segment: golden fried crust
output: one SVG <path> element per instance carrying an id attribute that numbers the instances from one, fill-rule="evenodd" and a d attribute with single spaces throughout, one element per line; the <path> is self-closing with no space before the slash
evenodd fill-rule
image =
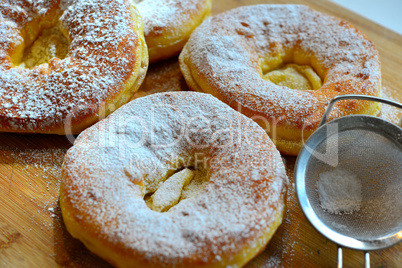
<path id="1" fill-rule="evenodd" d="M 329 100 L 335 96 L 345 94 L 380 95 L 381 77 L 379 55 L 374 45 L 364 34 L 348 23 L 315 11 L 305 6 L 295 5 L 259 5 L 238 8 L 218 15 L 208 20 L 195 30 L 180 56 L 180 67 L 188 85 L 193 90 L 212 94 L 235 109 L 252 118 L 267 131 L 279 150 L 284 154 L 297 155 L 304 141 L 317 127 Z M 321 78 L 323 85 L 317 90 L 295 90 L 268 82 L 263 79 L 264 74 L 288 63 L 311 66 Z M 364 113 L 374 115 L 379 112 L 379 105 L 373 102 L 352 100 L 341 102 L 335 106 L 330 118 L 352 114 Z"/>
<path id="2" fill-rule="evenodd" d="M 149 58 L 150 62 L 154 62 L 172 57 L 179 54 L 188 39 L 195 28 L 200 25 L 205 18 L 210 16 L 212 0 L 145 0 L 138 3 L 139 10 L 144 20 L 145 37 L 149 51 Z"/>
<path id="3" fill-rule="evenodd" d="M 72 236 L 79 239 L 93 252 L 118 267 L 241 267 L 263 250 L 280 224 L 284 213 L 287 178 L 280 154 L 264 130 L 249 118 L 235 111 L 209 94 L 190 92 L 174 92 L 149 95 L 132 101 L 102 121 L 81 133 L 74 145 L 67 153 L 62 171 L 62 181 L 60 191 L 60 204 L 65 225 Z M 195 196 L 181 200 L 166 212 L 156 212 L 147 207 L 144 198 L 166 181 L 169 174 L 185 167 L 196 169 L 203 167 L 206 162 L 208 173 L 208 180 Z M 105 140 L 112 141 L 113 145 L 98 143 Z"/>
<path id="4" fill-rule="evenodd" d="M 140 85 L 145 76 L 148 65 L 148 54 L 143 32 L 142 20 L 135 6 L 125 0 L 113 0 L 104 5 L 104 1 L 96 0 L 77 0 L 69 2 L 54 0 L 41 3 L 23 3 L 11 1 L 2 5 L 0 25 L 6 29 L 0 37 L 0 131 L 8 132 L 65 134 L 70 133 L 76 134 L 112 112 L 128 101 Z M 56 27 L 63 33 L 70 44 L 68 53 L 65 59 L 51 58 L 48 64 L 42 64 L 31 69 L 21 68 L 20 64 L 24 49 L 30 46 L 42 31 L 51 27 Z"/>

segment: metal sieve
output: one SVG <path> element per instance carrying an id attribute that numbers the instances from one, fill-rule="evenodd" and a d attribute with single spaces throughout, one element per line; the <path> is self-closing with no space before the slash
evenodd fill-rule
<path id="1" fill-rule="evenodd" d="M 369 251 L 386 248 L 396 244 L 402 240 L 402 128 L 378 117 L 363 115 L 352 115 L 338 118 L 326 123 L 329 114 L 336 101 L 348 99 L 356 99 L 376 101 L 402 108 L 401 104 L 381 98 L 358 95 L 342 95 L 331 100 L 325 112 L 319 127 L 307 140 L 298 156 L 295 167 L 295 181 L 297 197 L 304 213 L 313 226 L 323 235 L 338 245 L 338 267 L 342 267 L 342 247 L 365 251 L 365 267 L 370 267 Z M 327 171 L 332 171 L 336 168 L 341 168 L 357 176 L 362 184 L 362 192 L 358 194 L 361 199 L 360 209 L 354 213 L 338 215 L 324 211 L 320 204 L 319 194 L 316 186 L 320 174 Z"/>

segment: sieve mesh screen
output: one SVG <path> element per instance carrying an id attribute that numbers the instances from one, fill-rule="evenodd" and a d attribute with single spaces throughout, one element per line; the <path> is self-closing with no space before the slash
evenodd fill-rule
<path id="1" fill-rule="evenodd" d="M 324 154 L 328 152 L 338 152 L 338 166 L 334 167 L 313 156 L 309 159 L 306 169 L 306 194 L 316 215 L 331 229 L 343 235 L 362 240 L 371 240 L 396 233 L 402 229 L 402 145 L 378 130 L 374 131 L 370 128 L 354 128 L 341 131 L 323 140 L 315 149 L 316 153 Z M 342 168 L 357 176 L 362 181 L 362 203 L 359 211 L 351 214 L 344 214 L 340 215 L 328 213 L 321 208 L 316 185 L 320 173 L 332 170 L 336 168 Z"/>

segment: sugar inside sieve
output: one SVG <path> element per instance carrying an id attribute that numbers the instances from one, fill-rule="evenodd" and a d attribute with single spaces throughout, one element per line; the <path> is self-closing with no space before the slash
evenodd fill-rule
<path id="1" fill-rule="evenodd" d="M 313 226 L 322 234 L 339 245 L 338 254 L 338 267 L 342 267 L 342 247 L 365 251 L 365 267 L 370 267 L 369 251 L 389 247 L 396 244 L 402 240 L 402 128 L 380 118 L 366 115 L 354 115 L 338 118 L 326 123 L 329 114 L 336 101 L 348 99 L 361 99 L 381 102 L 402 108 L 401 104 L 392 101 L 374 97 L 358 95 L 342 95 L 332 99 L 324 115 L 319 128 L 309 137 L 298 156 L 295 167 L 295 180 L 297 197 L 304 213 Z"/>

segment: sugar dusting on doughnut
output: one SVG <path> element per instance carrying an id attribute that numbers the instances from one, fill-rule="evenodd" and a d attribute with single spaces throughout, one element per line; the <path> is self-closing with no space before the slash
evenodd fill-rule
<path id="1" fill-rule="evenodd" d="M 317 127 L 320 116 L 329 100 L 336 95 L 351 93 L 373 95 L 379 95 L 381 79 L 379 56 L 374 44 L 355 28 L 349 24 L 338 19 L 317 12 L 305 6 L 295 5 L 258 5 L 241 7 L 218 15 L 205 21 L 200 27 L 195 30 L 180 56 L 181 68 L 190 87 L 194 90 L 211 93 L 237 110 L 240 106 L 248 116 L 261 116 L 271 121 L 275 121 L 281 128 L 294 128 L 299 130 L 305 127 L 309 131 Z M 270 83 L 262 79 L 263 72 L 276 68 L 287 62 L 311 65 L 323 80 L 323 86 L 318 90 L 312 91 L 308 90 L 304 91 L 294 90 Z M 378 107 L 372 107 L 366 102 L 352 101 L 337 105 L 333 114 L 342 115 L 359 112 L 378 113 Z"/>
<path id="2" fill-rule="evenodd" d="M 197 0 L 165 0 L 161 1 L 149 0 L 133 0 L 138 4 L 138 8 L 144 20 L 144 32 L 146 36 L 152 33 L 161 34 L 163 29 L 167 27 L 175 29 L 185 22 L 191 19 L 191 15 L 198 9 L 197 5 L 200 5 L 201 1 Z"/>
<path id="3" fill-rule="evenodd" d="M 335 68 L 341 72 L 338 76 L 327 75 L 329 81 L 347 79 L 348 75 L 343 71 L 353 71 L 367 77 L 371 83 L 376 83 L 380 75 L 379 65 L 372 62 L 372 60 L 378 60 L 378 54 L 374 52 L 374 57 L 367 54 L 367 49 L 372 50 L 374 45 L 369 40 L 360 38 L 361 33 L 353 28 L 348 29 L 340 25 L 340 21 L 331 17 L 326 17 L 311 13 L 306 13 L 304 8 L 296 8 L 292 5 L 270 8 L 251 8 L 243 7 L 236 12 L 228 12 L 217 18 L 211 18 L 207 23 L 203 24 L 197 32 L 202 32 L 204 28 L 209 28 L 208 35 L 194 35 L 194 41 L 189 45 L 192 50 L 192 61 L 203 69 L 205 73 L 219 73 L 229 80 L 217 79 L 215 82 L 229 90 L 236 91 L 239 83 L 253 85 L 253 89 L 261 89 L 253 93 L 264 98 L 268 97 L 276 102 L 275 106 L 295 114 L 306 113 L 310 107 L 316 105 L 311 95 L 301 94 L 297 91 L 280 89 L 273 92 L 266 92 L 265 87 L 256 85 L 255 77 L 244 76 L 246 68 L 255 68 L 257 59 L 253 57 L 253 62 L 248 61 L 249 55 L 245 55 L 242 50 L 243 42 L 235 36 L 231 36 L 229 30 L 225 29 L 219 32 L 220 23 L 211 23 L 211 21 L 224 21 L 228 19 L 233 24 L 235 29 L 251 36 L 255 45 L 254 49 L 261 55 L 274 51 L 269 45 L 273 43 L 283 44 L 286 48 L 294 46 L 297 40 L 309 40 L 309 42 L 299 42 L 304 51 L 316 51 L 319 60 L 326 70 L 335 64 L 336 59 L 343 59 L 342 63 Z M 305 105 L 296 105 L 289 95 L 292 95 Z M 361 61 L 368 57 L 363 66 L 358 66 L 352 63 Z M 316 36 L 317 29 L 326 27 L 329 31 L 320 31 L 320 36 Z M 364 93 L 375 93 L 376 87 L 367 87 L 366 90 L 372 90 Z M 297 116 L 290 116 L 286 119 L 292 121 L 298 120 Z M 348 44 L 348 49 L 341 49 L 343 44 Z M 253 104 L 244 99 L 245 104 Z M 264 110 L 269 113 L 274 109 Z M 224 37 L 220 34 L 227 31 Z M 283 35 L 287 30 L 291 33 Z M 229 102 L 236 101 L 230 98 Z M 248 89 L 247 85 L 244 90 Z M 235 95 L 227 94 L 234 97 Z"/>
<path id="4" fill-rule="evenodd" d="M 24 1 L 6 1 L 0 13 L 0 129 L 18 132 L 62 132 L 61 126 L 68 115 L 73 113 L 73 122 L 76 116 L 86 118 L 86 114 L 94 114 L 94 110 L 110 109 L 102 107 L 112 99 L 116 101 L 116 108 L 126 101 L 127 97 L 119 97 L 124 87 L 131 87 L 135 81 L 132 70 L 139 69 L 138 77 L 142 76 L 146 69 L 144 64 L 140 63 L 142 55 L 136 55 L 135 51 L 139 51 L 140 41 L 138 34 L 133 30 L 142 29 L 141 20 L 133 21 L 130 4 L 123 0 L 114 0 L 105 5 L 104 1 L 96 0 L 59 1 L 54 0 L 31 3 Z M 63 31 L 69 32 L 70 49 L 65 59 L 51 59 L 48 64 L 44 64 L 31 69 L 19 68 L 11 65 L 11 59 L 5 55 L 13 52 L 14 48 L 19 46 L 23 40 L 21 36 L 23 28 L 43 20 L 55 20 L 54 12 L 59 12 L 57 26 Z"/>
<path id="5" fill-rule="evenodd" d="M 211 14 L 211 0 L 133 0 L 138 4 L 138 8 L 144 21 L 144 28 L 145 36 L 149 51 L 149 56 L 150 62 L 154 62 L 172 57 L 179 54 L 182 48 L 195 28 L 207 17 Z"/>
<path id="6" fill-rule="evenodd" d="M 157 33 L 161 33 L 163 27 L 168 26 L 170 18 L 175 15 L 177 11 L 177 7 L 173 5 L 170 5 L 174 2 L 172 0 L 157 2 L 159 1 L 147 1 L 135 0 L 142 15 L 144 20 L 144 33 L 147 35 L 154 31 Z M 187 1 L 190 3 L 192 1 Z"/>
<path id="7" fill-rule="evenodd" d="M 82 133 L 66 156 L 61 200 L 65 221 L 69 222 L 73 216 L 85 226 L 95 226 L 90 236 L 96 238 L 88 245 L 94 250 L 101 241 L 107 249 L 117 247 L 127 255 L 135 259 L 130 264 L 145 264 L 153 266 L 174 265 L 181 267 L 187 265 L 202 266 L 209 262 L 219 266 L 229 264 L 232 257 L 241 252 L 242 258 L 248 257 L 243 248 L 264 244 L 260 237 L 275 220 L 276 213 L 283 210 L 284 191 L 287 180 L 281 158 L 264 131 L 251 121 L 209 95 L 187 92 L 150 95 L 133 101 L 98 124 Z M 181 201 L 165 213 L 154 212 L 148 208 L 142 198 L 147 192 L 140 180 L 146 185 L 155 185 L 154 178 L 162 179 L 169 170 L 177 168 L 174 163 L 169 161 L 177 156 L 190 159 L 197 152 L 223 161 L 223 166 L 211 165 L 209 172 L 209 181 L 197 195 Z M 144 167 L 131 170 L 129 156 L 138 155 L 140 160 L 150 158 L 158 163 L 154 169 Z M 145 133 L 147 137 L 140 145 L 134 146 Z M 153 114 L 150 107 L 164 106 Z M 181 130 L 187 131 L 188 136 L 179 136 Z M 103 256 L 112 263 L 117 264 L 116 260 Z M 250 166 L 250 160 L 256 160 L 255 166 Z M 125 118 L 126 128 L 120 127 Z M 77 229 L 72 235 L 80 235 Z M 128 123 L 135 118 L 136 123 Z"/>

